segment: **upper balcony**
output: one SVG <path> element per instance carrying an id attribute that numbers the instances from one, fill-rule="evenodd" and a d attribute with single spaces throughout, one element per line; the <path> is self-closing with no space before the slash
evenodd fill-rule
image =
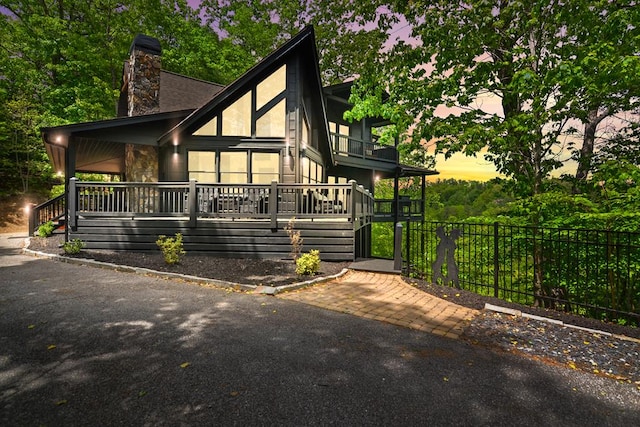
<path id="1" fill-rule="evenodd" d="M 384 145 L 374 142 L 362 140 L 345 135 L 331 132 L 330 136 L 333 153 L 337 156 L 341 156 L 349 158 L 350 160 L 373 161 L 383 162 L 395 165 L 398 159 L 396 147 Z"/>

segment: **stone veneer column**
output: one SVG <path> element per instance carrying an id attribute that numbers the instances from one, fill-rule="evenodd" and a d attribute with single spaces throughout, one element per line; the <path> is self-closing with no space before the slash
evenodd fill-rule
<path id="1" fill-rule="evenodd" d="M 160 100 L 159 96 L 160 90 L 161 50 L 158 40 L 144 35 L 137 35 L 131 47 L 127 78 L 128 104 L 128 116 L 135 116 L 160 113 Z M 158 147 L 127 144 L 125 148 L 125 170 L 126 180 L 132 182 L 158 182 Z"/>

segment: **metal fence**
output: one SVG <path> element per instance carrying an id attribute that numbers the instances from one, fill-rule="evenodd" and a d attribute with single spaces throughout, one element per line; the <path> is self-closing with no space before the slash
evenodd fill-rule
<path id="1" fill-rule="evenodd" d="M 582 229 L 565 229 L 486 224 L 423 222 L 408 222 L 404 232 L 404 253 L 405 267 L 408 274 L 442 284 L 457 286 L 463 289 L 513 302 L 562 310 L 599 319 L 640 326 L 640 233 Z"/>

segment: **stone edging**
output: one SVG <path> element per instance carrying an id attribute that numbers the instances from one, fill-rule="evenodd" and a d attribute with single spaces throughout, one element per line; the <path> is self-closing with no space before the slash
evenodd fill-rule
<path id="1" fill-rule="evenodd" d="M 640 339 L 629 337 L 624 335 L 614 334 L 609 332 L 593 329 L 578 326 L 564 323 L 563 321 L 544 317 L 522 312 L 519 310 L 503 307 L 485 303 L 485 309 L 499 313 L 541 321 L 557 325 L 559 326 L 571 328 L 595 334 L 606 336 L 621 340 L 629 341 L 640 344 Z"/>
<path id="2" fill-rule="evenodd" d="M 230 289 L 269 295 L 275 295 L 279 293 L 298 289 L 334 279 L 342 276 L 348 272 L 348 269 L 344 269 L 340 272 L 334 275 L 315 278 L 310 280 L 276 287 L 260 285 L 251 285 L 206 278 L 195 276 L 176 273 L 165 272 L 138 267 L 124 266 L 116 264 L 82 258 L 74 258 L 28 249 L 29 238 L 27 238 L 22 252 L 28 255 L 41 258 L 45 258 L 76 265 L 86 265 L 94 267 L 110 269 L 116 271 L 151 276 L 164 279 L 177 279 L 202 285 L 207 285 Z"/>

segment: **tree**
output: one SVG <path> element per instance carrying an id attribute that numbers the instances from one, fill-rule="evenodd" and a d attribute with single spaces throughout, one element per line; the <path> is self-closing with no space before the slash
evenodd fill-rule
<path id="1" fill-rule="evenodd" d="M 578 164 L 575 177 L 577 182 L 585 181 L 592 170 L 592 161 L 599 137 L 601 140 L 600 149 L 607 145 L 610 149 L 622 142 L 635 124 L 623 117 L 617 118 L 618 114 L 629 114 L 640 107 L 640 36 L 636 25 L 640 20 L 640 11 L 636 4 L 624 1 L 618 2 L 601 1 L 596 4 L 577 2 L 570 7 L 562 8 L 571 24 L 567 29 L 574 42 L 567 45 L 566 57 L 573 61 L 575 81 L 571 89 L 575 89 L 575 100 L 571 105 L 574 117 L 583 124 L 582 144 L 574 154 Z M 608 139 L 600 129 L 607 121 L 612 122 L 614 130 Z M 574 193 L 577 188 L 574 184 Z"/>
<path id="2" fill-rule="evenodd" d="M 271 1 L 252 0 L 221 2 L 214 0 L 203 0 L 200 13 L 206 17 L 208 23 L 219 30 L 224 38 L 231 41 L 235 47 L 257 60 L 262 58 L 296 34 L 307 25 L 314 25 L 317 37 L 317 44 L 320 56 L 322 79 L 325 85 L 341 83 L 358 75 L 359 70 L 366 57 L 373 60 L 387 39 L 386 29 L 398 19 L 395 15 L 380 13 L 374 3 L 351 0 L 329 0 L 307 1 L 293 0 Z"/>
<path id="3" fill-rule="evenodd" d="M 411 42 L 400 41 L 377 61 L 369 62 L 361 74 L 354 100 L 367 106 L 366 113 L 373 113 L 371 106 L 396 120 L 412 138 L 413 147 L 419 148 L 426 141 L 435 141 L 438 150 L 448 156 L 458 151 L 472 156 L 481 153 L 496 165 L 498 171 L 515 179 L 521 195 L 535 195 L 544 191 L 543 180 L 572 156 L 575 145 L 570 138 L 574 129 L 570 120 L 578 118 L 588 122 L 588 112 L 600 104 L 594 98 L 597 93 L 601 102 L 615 85 L 606 86 L 604 77 L 611 67 L 604 65 L 596 79 L 585 76 L 596 67 L 586 60 L 597 61 L 599 46 L 594 45 L 594 38 L 578 30 L 583 15 L 588 17 L 587 22 L 594 23 L 599 14 L 606 14 L 609 3 L 624 4 L 629 8 L 633 2 L 561 2 L 553 0 L 518 2 L 475 0 L 461 2 L 416 0 L 411 2 L 392 2 L 391 10 L 402 15 L 412 27 Z M 381 97 L 381 88 L 387 88 L 390 94 L 386 107 Z M 636 40 L 638 27 L 629 27 L 628 31 Z M 497 108 L 490 108 L 492 100 L 498 100 Z M 580 90 L 589 82 L 590 90 Z M 619 36 L 620 44 L 626 39 Z"/>
<path id="4" fill-rule="evenodd" d="M 17 189 L 26 190 L 28 182 L 39 179 L 33 172 L 46 178 L 51 172 L 46 166 L 44 147 L 39 138 L 39 127 L 111 118 L 115 116 L 123 65 L 128 56 L 128 49 L 136 34 L 144 33 L 159 39 L 163 48 L 163 67 L 176 72 L 220 83 L 228 83 L 253 63 L 253 58 L 240 55 L 230 42 L 221 41 L 212 29 L 203 24 L 198 14 L 183 0 L 132 0 L 123 5 L 119 0 L 101 0 L 89 2 L 79 0 L 53 1 L 3 0 L 0 18 L 0 138 L 0 170 L 6 179 L 2 180 L 3 193 Z"/>

